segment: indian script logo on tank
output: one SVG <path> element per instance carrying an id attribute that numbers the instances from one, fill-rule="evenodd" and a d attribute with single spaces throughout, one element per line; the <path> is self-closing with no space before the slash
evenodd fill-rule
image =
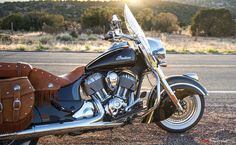
<path id="1" fill-rule="evenodd" d="M 123 60 L 128 60 L 133 59 L 129 56 L 119 56 L 115 59 L 118 61 Z"/>

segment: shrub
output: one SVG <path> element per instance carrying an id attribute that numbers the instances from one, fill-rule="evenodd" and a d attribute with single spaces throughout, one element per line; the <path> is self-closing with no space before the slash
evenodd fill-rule
<path id="1" fill-rule="evenodd" d="M 0 34 L 0 41 L 4 44 L 11 44 L 13 40 L 12 40 L 11 36 L 2 34 Z"/>
<path id="2" fill-rule="evenodd" d="M 223 9 L 205 9 L 207 10 L 202 10 L 197 13 L 193 18 L 191 27 L 191 31 L 193 36 L 197 35 L 204 36 L 217 36 L 215 37 L 229 36 L 233 34 L 234 20 L 233 22 L 232 16 L 229 10 Z"/>
<path id="3" fill-rule="evenodd" d="M 88 36 L 88 40 L 89 40 L 93 41 L 98 40 L 98 36 L 94 34 L 92 34 Z"/>
<path id="4" fill-rule="evenodd" d="M 65 34 L 60 34 L 56 36 L 56 39 L 60 41 L 68 42 L 69 41 L 73 41 L 73 37 L 69 34 L 67 33 L 63 33 Z"/>
<path id="5" fill-rule="evenodd" d="M 39 42 L 42 44 L 47 44 L 51 43 L 52 39 L 52 36 L 47 35 L 45 36 L 40 37 Z"/>
<path id="6" fill-rule="evenodd" d="M 80 35 L 79 34 L 78 40 L 83 41 L 89 40 L 88 39 L 88 35 L 83 33 Z"/>
<path id="7" fill-rule="evenodd" d="M 29 12 L 27 13 L 17 13 L 11 14 L 3 18 L 1 24 L 1 28 L 4 29 L 11 29 L 12 25 L 14 30 L 25 30 L 27 31 L 32 30 L 39 31 L 37 30 L 42 30 L 43 25 L 45 24 L 49 26 L 55 27 L 55 28 L 63 26 L 64 22 L 64 17 L 61 15 L 51 14 L 40 12 Z"/>
<path id="8" fill-rule="evenodd" d="M 161 13 L 159 14 L 155 17 L 153 18 L 152 22 L 153 26 L 153 30 L 159 31 L 162 32 L 171 33 L 177 31 L 179 29 L 178 20 L 177 16 L 171 13 Z"/>
<path id="9" fill-rule="evenodd" d="M 216 49 L 210 49 L 209 48 L 208 53 L 215 54 L 219 54 L 220 52 Z"/>
<path id="10" fill-rule="evenodd" d="M 70 34 L 73 38 L 78 38 L 78 35 L 76 31 L 71 31 Z"/>
<path id="11" fill-rule="evenodd" d="M 25 51 L 27 49 L 23 46 L 20 46 L 15 49 L 18 51 Z"/>
<path id="12" fill-rule="evenodd" d="M 45 46 L 41 44 L 40 43 L 37 47 L 36 45 L 36 51 L 44 51 L 49 50 L 49 47 Z"/>

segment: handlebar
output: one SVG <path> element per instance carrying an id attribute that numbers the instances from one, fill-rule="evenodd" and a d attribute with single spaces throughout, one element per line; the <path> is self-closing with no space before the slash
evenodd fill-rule
<path id="1" fill-rule="evenodd" d="M 113 15 L 112 18 L 111 25 L 110 23 L 111 30 L 105 35 L 103 40 L 114 41 L 119 41 L 121 39 L 127 39 L 133 41 L 134 41 L 138 44 L 141 42 L 139 41 L 133 37 L 127 34 L 125 34 L 122 32 L 121 25 L 121 19 L 120 21 L 116 15 Z"/>
<path id="2" fill-rule="evenodd" d="M 116 41 L 122 39 L 127 39 L 133 41 L 134 41 L 139 44 L 140 42 L 138 40 L 127 34 L 119 33 L 121 34 L 116 34 L 115 31 L 110 31 L 104 36 L 104 40 L 112 41 Z"/>

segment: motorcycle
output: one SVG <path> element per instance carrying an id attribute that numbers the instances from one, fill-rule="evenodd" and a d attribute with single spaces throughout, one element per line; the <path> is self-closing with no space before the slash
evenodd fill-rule
<path id="1" fill-rule="evenodd" d="M 80 67 L 66 75 L 62 76 L 57 76 L 40 69 L 30 69 L 30 73 L 27 75 L 36 91 L 44 89 L 41 84 L 46 82 L 48 90 L 53 91 L 58 95 L 56 102 L 50 94 L 50 105 L 42 104 L 33 106 L 33 120 L 30 126 L 23 130 L 11 133 L 4 133 L 0 135 L 0 140 L 1 144 L 37 144 L 38 139 L 43 136 L 50 135 L 79 135 L 86 132 L 100 130 L 111 129 L 117 127 L 121 127 L 127 124 L 132 124 L 133 120 L 138 120 L 142 123 L 155 123 L 161 128 L 169 132 L 182 133 L 194 127 L 201 120 L 204 110 L 204 97 L 208 95 L 207 91 L 199 82 L 197 74 L 189 73 L 183 75 L 165 76 L 161 68 L 167 66 L 165 61 L 166 51 L 159 39 L 147 38 L 127 5 L 125 5 L 124 11 L 124 15 L 129 35 L 122 32 L 121 26 L 121 22 L 116 15 L 113 15 L 111 23 L 111 29 L 103 39 L 115 42 L 112 47 L 92 61 L 84 67 Z M 140 91 L 146 74 L 152 74 L 156 80 L 153 88 L 150 88 L 149 93 Z M 130 42 L 132 42 L 134 47 L 131 47 Z"/>

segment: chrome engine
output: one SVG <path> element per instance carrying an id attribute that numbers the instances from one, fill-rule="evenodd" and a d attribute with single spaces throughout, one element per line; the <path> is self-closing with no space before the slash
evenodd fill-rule
<path id="1" fill-rule="evenodd" d="M 85 93 L 89 96 L 98 98 L 103 105 L 107 115 L 112 116 L 110 117 L 115 117 L 126 112 L 130 111 L 131 105 L 133 105 L 135 101 L 134 100 L 134 93 L 136 89 L 137 83 L 137 81 L 134 75 L 130 73 L 125 72 L 121 72 L 117 73 L 112 71 L 110 71 L 106 74 L 98 73 L 93 74 L 86 79 L 84 83 L 84 87 Z"/>

